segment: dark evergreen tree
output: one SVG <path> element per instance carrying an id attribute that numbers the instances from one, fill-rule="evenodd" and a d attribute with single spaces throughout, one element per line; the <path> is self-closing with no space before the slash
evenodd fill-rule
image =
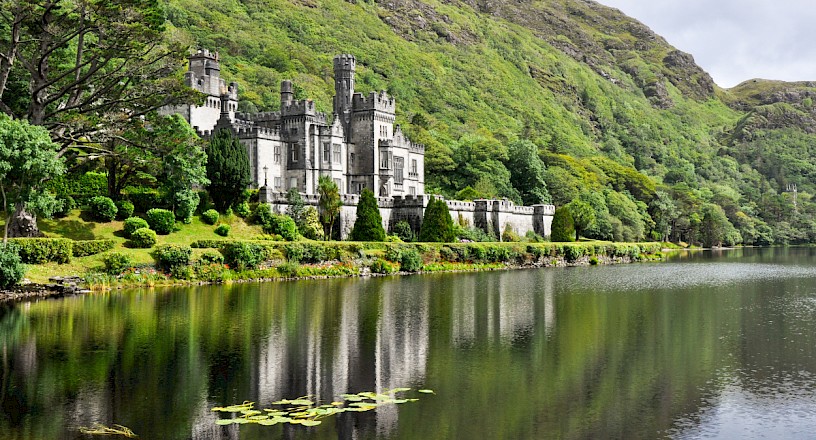
<path id="1" fill-rule="evenodd" d="M 574 222 L 571 213 L 567 207 L 563 207 L 556 209 L 553 220 L 551 232 L 551 242 L 573 242 L 575 239 L 575 231 Z"/>
<path id="2" fill-rule="evenodd" d="M 357 217 L 350 236 L 351 241 L 384 241 L 386 237 L 385 231 L 382 225 L 382 219 L 376 199 L 373 192 L 368 189 L 364 189 L 361 194 L 357 209 Z"/>
<path id="3" fill-rule="evenodd" d="M 421 242 L 453 242 L 455 238 L 454 224 L 449 212 L 446 202 L 443 200 L 435 200 L 432 196 L 425 211 L 418 239 Z"/>
<path id="4" fill-rule="evenodd" d="M 224 213 L 230 206 L 243 200 L 242 193 L 251 182 L 250 173 L 250 165 L 246 149 L 242 146 L 237 138 L 233 136 L 230 130 L 222 129 L 217 132 L 210 142 L 207 149 L 207 177 L 211 182 L 207 188 L 217 210 Z"/>

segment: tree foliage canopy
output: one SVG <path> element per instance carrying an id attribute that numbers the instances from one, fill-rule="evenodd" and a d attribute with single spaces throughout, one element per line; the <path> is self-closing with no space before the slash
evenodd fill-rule
<path id="1" fill-rule="evenodd" d="M 418 239 L 421 242 L 452 242 L 456 240 L 454 225 L 447 204 L 444 200 L 431 197 L 425 211 Z"/>
<path id="2" fill-rule="evenodd" d="M 223 212 L 236 202 L 240 201 L 244 190 L 251 182 L 249 159 L 245 148 L 230 130 L 222 129 L 217 132 L 210 141 L 207 150 L 207 177 L 210 182 L 208 189 L 210 195 L 218 211 Z"/>
<path id="3" fill-rule="evenodd" d="M 380 242 L 385 240 L 386 234 L 382 224 L 382 218 L 376 198 L 371 190 L 366 188 L 361 193 L 359 202 L 357 206 L 357 216 L 349 238 L 353 241 L 375 241 Z"/>

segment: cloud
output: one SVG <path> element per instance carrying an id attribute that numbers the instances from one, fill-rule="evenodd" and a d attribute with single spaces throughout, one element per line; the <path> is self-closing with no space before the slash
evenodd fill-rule
<path id="1" fill-rule="evenodd" d="M 693 55 L 698 64 L 708 71 L 721 87 L 731 87 L 747 79 L 760 78 L 793 81 L 816 80 L 816 45 L 812 44 L 812 24 L 816 22 L 816 11 L 811 0 L 599 0 L 603 4 L 617 8 L 642 22 L 664 37 L 674 46 Z"/>

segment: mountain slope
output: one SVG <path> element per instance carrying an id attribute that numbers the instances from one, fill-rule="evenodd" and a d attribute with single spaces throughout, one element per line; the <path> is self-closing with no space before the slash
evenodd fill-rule
<path id="1" fill-rule="evenodd" d="M 175 37 L 197 46 L 221 51 L 223 75 L 240 83 L 244 109 L 274 110 L 278 105 L 279 80 L 294 79 L 299 97 L 315 98 L 319 109 L 330 111 L 333 91 L 331 59 L 337 53 L 354 53 L 358 59 L 358 88 L 363 92 L 385 89 L 398 98 L 398 119 L 414 140 L 427 144 L 427 182 L 433 190 L 453 196 L 468 185 L 479 195 L 518 198 L 530 188 L 513 188 L 507 167 L 509 146 L 522 139 L 534 142 L 548 167 L 544 177 L 554 201 L 560 205 L 579 197 L 591 202 L 599 223 L 590 233 L 599 238 L 635 239 L 653 229 L 655 237 L 669 234 L 673 240 L 698 241 L 712 229 L 714 206 L 731 220 L 720 237 L 751 243 L 808 241 L 811 237 L 807 215 L 812 184 L 808 180 L 813 156 L 807 149 L 815 126 L 805 92 L 810 93 L 808 84 L 741 85 L 732 90 L 720 90 L 688 54 L 678 51 L 642 24 L 617 11 L 588 0 L 509 1 L 505 0 L 387 0 L 375 3 L 334 0 L 168 0 L 167 9 Z M 785 191 L 789 183 L 799 184 L 796 208 Z M 796 158 L 785 153 L 786 139 L 795 139 Z"/>

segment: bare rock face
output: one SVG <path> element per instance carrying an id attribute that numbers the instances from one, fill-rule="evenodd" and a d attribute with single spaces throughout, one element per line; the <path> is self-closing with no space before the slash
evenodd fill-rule
<path id="1" fill-rule="evenodd" d="M 37 226 L 36 215 L 29 213 L 23 209 L 18 209 L 12 217 L 10 221 L 8 233 L 9 237 L 17 237 L 32 238 L 41 237 L 42 235 Z"/>

